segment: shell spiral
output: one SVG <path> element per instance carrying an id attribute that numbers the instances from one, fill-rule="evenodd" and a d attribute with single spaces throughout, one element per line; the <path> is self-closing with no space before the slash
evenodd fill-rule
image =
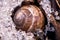
<path id="1" fill-rule="evenodd" d="M 15 13 L 14 17 L 14 21 L 16 25 L 17 30 L 18 29 L 21 29 L 25 31 L 32 31 L 36 29 L 41 29 L 43 27 L 44 23 L 44 18 L 43 14 L 39 8 L 37 6 L 33 5 L 27 5 L 22 7 Z"/>

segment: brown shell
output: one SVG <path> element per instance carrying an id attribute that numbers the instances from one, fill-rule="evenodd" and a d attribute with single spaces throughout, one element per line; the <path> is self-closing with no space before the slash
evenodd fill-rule
<path id="1" fill-rule="evenodd" d="M 56 36 L 56 40 L 60 40 L 60 22 L 56 21 L 53 15 L 51 15 L 50 19 L 52 20 L 50 20 L 53 25 L 54 25 L 56 33 L 55 32 Z"/>
<path id="2" fill-rule="evenodd" d="M 60 9 L 60 0 L 56 0 L 56 2 Z"/>
<path id="3" fill-rule="evenodd" d="M 34 0 L 23 0 L 26 2 L 31 1 L 29 2 L 34 2 Z"/>
<path id="4" fill-rule="evenodd" d="M 16 13 L 14 17 L 14 21 L 17 27 L 15 28 L 20 29 L 21 29 L 25 31 L 32 31 L 36 29 L 41 29 L 43 27 L 44 23 L 44 18 L 43 14 L 39 8 L 33 5 L 27 5 L 29 6 L 24 6 L 19 9 Z"/>

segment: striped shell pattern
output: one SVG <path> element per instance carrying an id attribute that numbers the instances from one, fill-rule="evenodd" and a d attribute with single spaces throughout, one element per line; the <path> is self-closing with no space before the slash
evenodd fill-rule
<path id="1" fill-rule="evenodd" d="M 41 29 L 43 27 L 44 23 L 44 18 L 43 14 L 39 8 L 37 6 L 33 5 L 26 5 L 22 7 L 16 12 L 16 13 L 14 17 L 14 21 L 17 27 L 15 28 L 20 29 L 21 29 L 25 31 L 31 31 L 37 29 Z"/>

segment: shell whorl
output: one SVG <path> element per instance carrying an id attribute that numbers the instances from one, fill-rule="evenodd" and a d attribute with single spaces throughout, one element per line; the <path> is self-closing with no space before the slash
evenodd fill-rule
<path id="1" fill-rule="evenodd" d="M 41 29 L 43 27 L 44 23 L 44 18 L 43 14 L 39 8 L 33 5 L 27 5 L 29 6 L 24 6 L 19 9 L 16 13 L 14 17 L 14 21 L 17 26 L 16 28 L 19 29 L 21 29 L 25 31 L 31 31 L 37 29 Z"/>

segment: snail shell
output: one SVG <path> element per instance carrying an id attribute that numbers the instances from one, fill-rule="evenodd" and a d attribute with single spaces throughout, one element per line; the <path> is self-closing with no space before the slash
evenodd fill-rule
<path id="1" fill-rule="evenodd" d="M 33 5 L 27 5 L 22 7 L 15 13 L 14 17 L 14 21 L 17 27 L 15 28 L 20 29 L 21 29 L 25 31 L 34 31 L 36 29 L 42 29 L 42 28 L 44 24 L 44 18 L 43 14 L 39 8 L 37 6 Z"/>
<path id="2" fill-rule="evenodd" d="M 60 0 L 56 0 L 56 2 L 60 9 Z"/>

